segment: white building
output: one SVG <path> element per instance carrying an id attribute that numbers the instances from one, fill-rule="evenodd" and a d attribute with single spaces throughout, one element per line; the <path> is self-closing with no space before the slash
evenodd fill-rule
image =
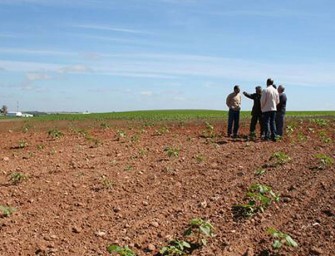
<path id="1" fill-rule="evenodd" d="M 19 112 L 9 112 L 8 111 L 7 116 L 12 117 L 34 117 L 32 116 L 34 115 L 25 113 Z"/>

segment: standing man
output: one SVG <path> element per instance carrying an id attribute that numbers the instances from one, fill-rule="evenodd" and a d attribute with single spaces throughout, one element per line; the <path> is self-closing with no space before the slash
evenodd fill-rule
<path id="1" fill-rule="evenodd" d="M 263 124 L 262 118 L 261 103 L 262 87 L 260 86 L 258 86 L 254 88 L 256 92 L 252 94 L 246 93 L 248 92 L 243 92 L 243 93 L 246 97 L 251 99 L 254 101 L 251 114 L 252 116 L 250 126 L 250 136 L 251 138 L 255 138 L 256 136 L 256 126 L 258 121 L 260 125 L 260 136 L 262 136 L 264 132 L 263 129 L 264 125 Z"/>
<path id="2" fill-rule="evenodd" d="M 286 107 L 287 97 L 285 93 L 284 94 L 285 88 L 283 85 L 279 85 L 278 89 L 279 97 L 279 103 L 277 106 L 276 120 L 276 124 L 277 134 L 282 137 L 283 135 L 284 117 L 285 119 Z"/>
<path id="3" fill-rule="evenodd" d="M 239 127 L 239 121 L 241 105 L 241 98 L 240 89 L 238 85 L 234 85 L 234 92 L 231 93 L 227 96 L 226 101 L 226 105 L 227 105 L 229 109 L 228 118 L 228 129 L 227 133 L 228 137 L 229 137 L 233 135 L 233 137 L 237 137 L 237 135 Z"/>
<path id="4" fill-rule="evenodd" d="M 265 137 L 264 138 L 265 140 L 269 140 L 270 138 L 274 141 L 276 141 L 277 132 L 276 129 L 275 121 L 277 108 L 277 104 L 279 104 L 279 96 L 278 92 L 273 86 L 273 81 L 270 77 L 268 80 L 267 78 L 267 88 L 263 90 L 261 97 L 261 109 L 263 114 L 264 128 Z"/>

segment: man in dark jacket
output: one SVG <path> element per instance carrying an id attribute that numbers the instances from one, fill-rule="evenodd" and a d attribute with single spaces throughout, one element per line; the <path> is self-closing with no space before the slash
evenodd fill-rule
<path id="1" fill-rule="evenodd" d="M 284 94 L 285 88 L 283 85 L 279 85 L 278 90 L 277 88 L 279 95 L 279 104 L 277 105 L 276 122 L 277 135 L 281 136 L 282 138 L 283 134 L 284 118 L 285 118 L 286 108 L 287 97 L 285 93 Z"/>
<path id="2" fill-rule="evenodd" d="M 257 122 L 259 122 L 260 126 L 260 130 L 261 136 L 263 135 L 264 131 L 263 126 L 262 115 L 260 99 L 261 98 L 262 90 L 261 86 L 258 86 L 255 88 L 256 92 L 252 94 L 248 94 L 247 92 L 243 92 L 244 95 L 248 98 L 252 99 L 254 102 L 251 114 L 252 116 L 250 126 L 250 136 L 254 138 L 256 135 L 255 131 L 256 129 Z"/>

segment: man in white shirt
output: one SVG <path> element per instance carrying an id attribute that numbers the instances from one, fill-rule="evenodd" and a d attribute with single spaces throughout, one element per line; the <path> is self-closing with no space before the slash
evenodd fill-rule
<path id="1" fill-rule="evenodd" d="M 263 116 L 264 126 L 265 137 L 264 138 L 265 140 L 269 140 L 270 138 L 274 141 L 276 141 L 277 132 L 276 129 L 275 121 L 276 117 L 277 105 L 279 102 L 279 96 L 278 92 L 273 86 L 273 81 L 270 77 L 268 80 L 267 78 L 267 88 L 263 90 L 261 98 L 261 108 Z"/>

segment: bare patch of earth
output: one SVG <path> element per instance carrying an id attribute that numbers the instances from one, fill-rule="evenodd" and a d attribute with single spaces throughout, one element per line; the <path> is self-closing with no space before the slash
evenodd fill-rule
<path id="1" fill-rule="evenodd" d="M 0 218 L 0 255 L 109 255 L 105 247 L 111 244 L 127 246 L 139 255 L 154 255 L 172 239 L 185 239 L 183 233 L 191 219 L 200 218 L 213 224 L 215 236 L 207 239 L 208 244 L 193 251 L 192 255 L 294 255 L 334 255 L 335 219 L 334 131 L 335 123 L 331 118 L 326 124 L 305 120 L 292 119 L 287 123 L 288 129 L 283 140 L 276 142 L 250 141 L 245 136 L 235 139 L 224 137 L 226 127 L 224 123 L 215 123 L 212 135 L 204 123 L 200 122 L 147 124 L 109 121 L 102 124 L 95 122 L 1 122 L 0 177 L 0 206 L 16 208 L 9 216 L 2 214 Z M 251 184 L 263 184 L 269 186 L 276 194 L 280 194 L 280 200 L 250 217 L 239 218 L 234 215 L 233 206 L 248 202 L 244 199 Z M 266 232 L 270 226 L 291 236 L 300 245 L 295 248 L 285 246 L 277 252 L 272 248 L 273 238 Z M 290 158 L 280 163 L 274 156 L 280 152 Z M 248 120 L 242 123 L 241 134 L 248 134 Z M 331 158 L 329 163 L 320 159 Z"/>

